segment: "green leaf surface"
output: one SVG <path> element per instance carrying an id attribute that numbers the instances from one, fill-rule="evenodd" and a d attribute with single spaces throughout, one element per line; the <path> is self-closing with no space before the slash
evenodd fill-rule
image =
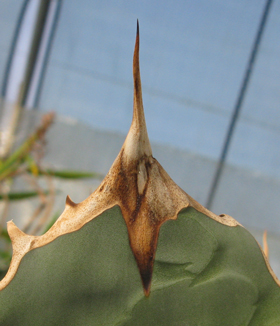
<path id="1" fill-rule="evenodd" d="M 223 225 L 191 208 L 184 209 L 178 216 L 177 220 L 170 220 L 161 225 L 150 297 L 144 296 L 138 269 L 129 244 L 127 228 L 119 208 L 115 206 L 94 219 L 77 231 L 61 236 L 49 244 L 31 251 L 23 258 L 16 275 L 9 285 L 0 292 L 0 325 L 6 326 L 23 325 L 99 325 L 119 325 L 126 326 L 142 325 L 235 326 L 280 326 L 280 289 L 269 272 L 260 249 L 254 238 L 242 226 L 232 227 Z"/>

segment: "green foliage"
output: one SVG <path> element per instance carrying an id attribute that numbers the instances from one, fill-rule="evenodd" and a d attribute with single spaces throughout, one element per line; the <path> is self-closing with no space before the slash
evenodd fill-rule
<path id="1" fill-rule="evenodd" d="M 10 192 L 4 195 L 5 194 L 0 194 L 0 200 L 5 200 L 5 199 L 14 201 L 15 200 L 19 200 L 26 199 L 39 196 L 39 195 L 38 191 L 23 191 L 21 192 Z M 50 193 L 47 191 L 43 191 L 44 195 L 48 195 Z"/>
<path id="2" fill-rule="evenodd" d="M 0 159 L 0 203 L 4 203 L 4 208 L 0 215 L 0 280 L 5 274 L 11 261 L 11 250 L 10 239 L 6 230 L 6 213 L 10 202 L 25 200 L 38 197 L 38 206 L 30 220 L 26 226 L 25 231 L 30 230 L 32 225 L 42 217 L 43 221 L 39 227 L 33 227 L 34 233 L 44 233 L 54 222 L 58 216 L 57 214 L 52 218 L 49 212 L 55 196 L 57 192 L 52 183 L 52 178 L 71 179 L 98 178 L 102 175 L 93 172 L 65 170 L 56 170 L 43 167 L 41 163 L 42 154 L 45 144 L 45 135 L 54 119 L 54 114 L 50 113 L 44 116 L 40 124 L 33 133 L 29 136 L 17 147 Z M 19 177 L 24 183 L 24 188 L 20 191 L 11 191 L 13 184 Z M 48 180 L 48 185 L 47 189 L 40 187 L 39 180 L 43 179 Z M 48 216 L 44 216 L 43 211 L 46 211 Z M 29 190 L 30 186 L 33 190 Z"/>
<path id="3" fill-rule="evenodd" d="M 138 269 L 129 244 L 127 229 L 119 208 L 114 207 L 91 221 L 79 230 L 60 237 L 43 247 L 32 250 L 23 258 L 16 276 L 8 286 L 0 292 L 0 326 L 27 325 L 49 326 L 54 325 L 108 325 L 129 326 L 145 325 L 152 326 L 157 325 L 246 326 L 280 326 L 280 289 L 269 272 L 260 249 L 254 238 L 243 228 L 226 226 L 191 208 L 184 209 L 178 216 L 177 220 L 170 220 L 161 225 L 150 297 L 144 296 Z"/>
<path id="4" fill-rule="evenodd" d="M 63 179 L 75 179 L 94 178 L 102 178 L 104 177 L 100 174 L 93 172 L 87 172 L 68 170 L 56 170 L 46 169 L 44 170 L 39 170 L 39 174 L 42 175 L 47 175 Z"/>

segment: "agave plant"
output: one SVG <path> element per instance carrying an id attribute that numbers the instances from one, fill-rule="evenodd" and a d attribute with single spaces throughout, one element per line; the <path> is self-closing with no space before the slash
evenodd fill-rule
<path id="1" fill-rule="evenodd" d="M 0 284 L 0 325 L 160 325 L 251 326 L 280 325 L 280 284 L 256 240 L 235 219 L 225 214 L 218 216 L 206 209 L 177 186 L 153 156 L 146 128 L 142 99 L 139 63 L 139 29 L 137 24 L 137 32 L 133 63 L 134 91 L 134 107 L 132 124 L 120 152 L 107 175 L 95 192 L 82 202 L 77 204 L 67 197 L 65 210 L 51 228 L 41 236 L 26 235 L 12 221 L 7 224 L 13 247 L 13 257 L 8 273 Z"/>

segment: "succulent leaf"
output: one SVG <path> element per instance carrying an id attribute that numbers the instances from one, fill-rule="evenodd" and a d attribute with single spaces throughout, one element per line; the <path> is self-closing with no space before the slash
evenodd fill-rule
<path id="1" fill-rule="evenodd" d="M 130 248 L 126 224 L 119 207 L 115 206 L 89 222 L 79 230 L 59 237 L 47 245 L 27 253 L 22 260 L 16 275 L 7 287 L 0 292 L 0 325 L 154 325 L 205 325 L 209 326 L 226 325 L 251 325 L 255 326 L 272 325 L 279 325 L 280 317 L 279 310 L 280 294 L 279 287 L 268 271 L 261 250 L 253 237 L 242 226 L 230 227 L 219 223 L 190 207 L 181 211 L 176 220 L 168 221 L 161 226 L 155 260 L 151 295 L 147 298 L 143 293 L 136 261 Z"/>
<path id="2" fill-rule="evenodd" d="M 82 202 L 77 204 L 67 197 L 65 210 L 51 228 L 43 236 L 30 236 L 19 230 L 12 221 L 7 224 L 13 247 L 13 258 L 7 275 L 0 283 L 0 325 L 202 325 L 209 326 L 226 325 L 233 326 L 238 325 L 259 326 L 280 324 L 280 284 L 255 239 L 236 221 L 228 215 L 217 216 L 203 207 L 176 185 L 153 156 L 147 132 L 143 108 L 139 61 L 139 28 L 138 23 L 133 63 L 134 91 L 134 102 L 133 119 L 129 132 L 120 152 L 107 175 L 95 192 Z"/>

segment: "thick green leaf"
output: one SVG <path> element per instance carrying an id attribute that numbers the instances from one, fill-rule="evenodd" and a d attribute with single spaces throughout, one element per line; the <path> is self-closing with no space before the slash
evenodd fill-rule
<path id="1" fill-rule="evenodd" d="M 265 260 L 261 250 L 253 237 L 231 217 L 226 215 L 218 216 L 208 211 L 176 185 L 153 156 L 147 132 L 143 108 L 139 62 L 139 28 L 138 23 L 133 63 L 134 91 L 134 109 L 132 125 L 119 154 L 101 185 L 86 199 L 77 205 L 67 197 L 65 210 L 47 233 L 39 237 L 26 235 L 11 222 L 7 223 L 13 246 L 13 258 L 7 275 L 0 283 L 0 326 L 60 325 L 135 326 L 139 325 L 182 326 L 280 326 L 280 289 L 279 284 Z"/>
<path id="2" fill-rule="evenodd" d="M 255 240 L 244 228 L 225 226 L 189 207 L 180 213 L 177 220 L 165 222 L 161 228 L 156 256 L 151 292 L 148 298 L 144 296 L 138 269 L 129 244 L 126 225 L 118 207 L 107 211 L 84 226 L 80 230 L 60 237 L 44 247 L 32 250 L 23 258 L 16 276 L 8 286 L 0 292 L 0 325 L 6 326 L 23 325 L 107 325 L 162 325 L 246 326 L 280 325 L 280 289 L 269 272 L 260 249 Z"/>

